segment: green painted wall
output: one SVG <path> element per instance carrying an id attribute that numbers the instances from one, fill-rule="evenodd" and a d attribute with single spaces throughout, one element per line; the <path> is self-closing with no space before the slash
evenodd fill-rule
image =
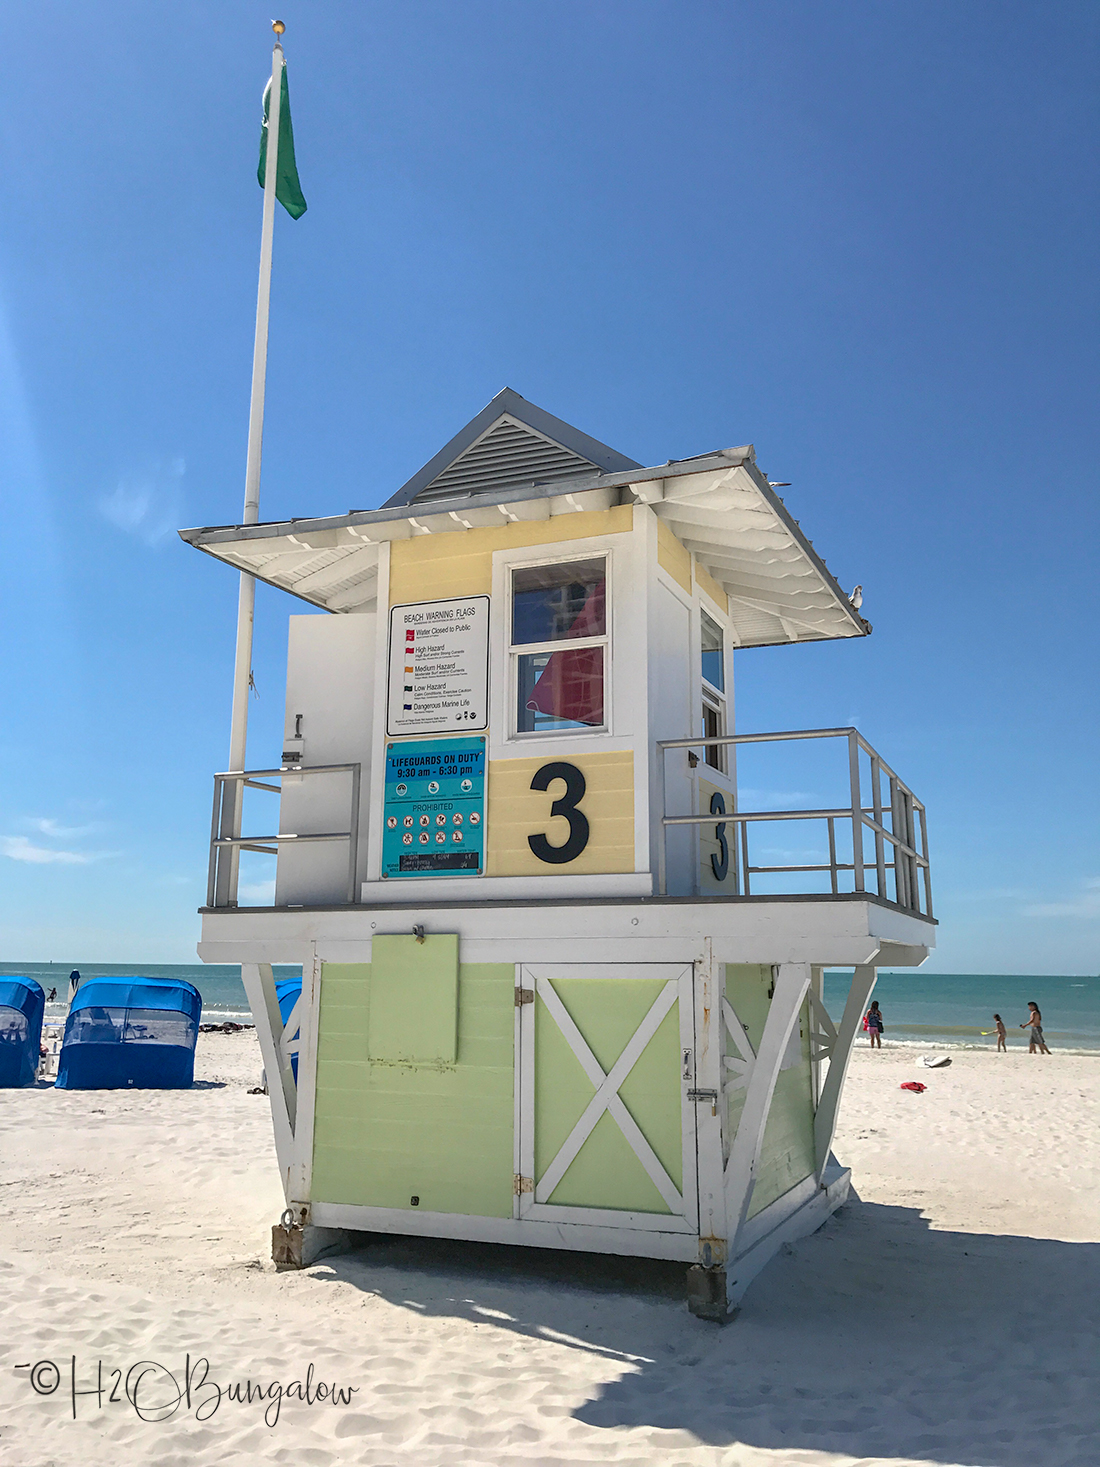
<path id="1" fill-rule="evenodd" d="M 613 1117 L 605 1111 L 547 1202 L 554 1204 L 669 1214 L 669 1209 Z M 674 1004 L 618 1091 L 624 1103 L 678 1189 L 682 1190 L 683 1158 L 680 1071 L 679 1004 Z M 539 1181 L 596 1092 L 555 1021 L 539 997 L 535 1013 L 535 1181 Z M 608 1073 L 666 985 L 663 979 L 554 979 L 553 987 L 602 1068 Z"/>
<path id="2" fill-rule="evenodd" d="M 457 1061 L 413 1063 L 369 1059 L 370 964 L 324 964 L 321 987 L 312 1196 L 315 1201 L 410 1209 L 410 1198 L 418 1195 L 420 1210 L 504 1217 L 512 1216 L 513 1168 L 514 968 L 512 964 L 462 964 L 459 969 Z"/>
<path id="3" fill-rule="evenodd" d="M 753 1216 L 815 1171 L 814 1112 L 811 1081 L 809 1003 L 800 1012 L 801 1064 L 779 1074 L 767 1120 L 759 1166 L 748 1215 Z M 770 965 L 725 965 L 725 991 L 739 1019 L 745 1024 L 753 1050 L 757 1052 L 770 1005 L 769 992 L 773 975 Z M 729 1136 L 734 1135 L 746 1095 L 743 1088 L 729 1096 Z M 736 1053 L 727 1036 L 726 1053 Z"/>

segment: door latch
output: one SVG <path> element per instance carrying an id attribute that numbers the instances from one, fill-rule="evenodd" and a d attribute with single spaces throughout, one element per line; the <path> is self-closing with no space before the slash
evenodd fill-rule
<path id="1" fill-rule="evenodd" d="M 717 1109 L 718 1091 L 714 1089 L 693 1089 L 687 1090 L 687 1097 L 689 1101 L 710 1103 L 712 1116 L 717 1116 Z"/>

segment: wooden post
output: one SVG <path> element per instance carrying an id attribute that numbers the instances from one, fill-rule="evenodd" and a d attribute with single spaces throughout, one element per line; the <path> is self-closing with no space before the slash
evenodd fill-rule
<path id="1" fill-rule="evenodd" d="M 722 965 L 714 960 L 712 939 L 704 938 L 702 958 L 695 963 L 695 1019 L 696 1051 L 694 1063 L 694 1080 L 687 1081 L 697 1089 L 714 1091 L 718 1099 L 713 1107 L 701 1102 L 696 1104 L 696 1124 L 698 1167 L 700 1261 L 705 1268 L 725 1262 L 727 1240 L 723 1142 L 724 1119 L 722 1017 Z"/>

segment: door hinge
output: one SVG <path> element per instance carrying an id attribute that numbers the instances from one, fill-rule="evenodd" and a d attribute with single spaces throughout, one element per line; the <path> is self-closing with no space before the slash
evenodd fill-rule
<path id="1" fill-rule="evenodd" d="M 532 1178 L 524 1177 L 519 1174 L 514 1174 L 513 1183 L 513 1195 L 518 1196 L 527 1193 L 533 1193 L 534 1189 L 534 1183 Z"/>
<path id="2" fill-rule="evenodd" d="M 533 1003 L 535 998 L 535 990 L 521 987 L 515 989 L 515 1007 Z"/>

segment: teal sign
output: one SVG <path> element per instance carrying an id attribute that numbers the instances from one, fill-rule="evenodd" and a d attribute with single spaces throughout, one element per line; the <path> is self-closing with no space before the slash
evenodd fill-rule
<path id="1" fill-rule="evenodd" d="M 386 745 L 385 784 L 381 875 L 385 880 L 402 877 L 481 874 L 484 868 L 486 746 L 484 737 L 391 742 Z"/>

